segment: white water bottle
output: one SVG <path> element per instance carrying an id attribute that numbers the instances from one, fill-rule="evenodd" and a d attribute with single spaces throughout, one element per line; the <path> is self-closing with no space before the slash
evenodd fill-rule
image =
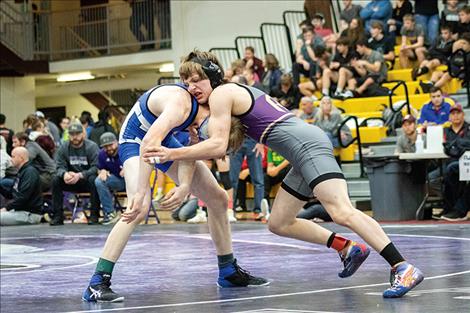
<path id="1" fill-rule="evenodd" d="M 415 146 L 416 148 L 415 153 L 423 153 L 424 151 L 424 142 L 421 133 L 418 133 L 416 143 L 415 141 Z"/>

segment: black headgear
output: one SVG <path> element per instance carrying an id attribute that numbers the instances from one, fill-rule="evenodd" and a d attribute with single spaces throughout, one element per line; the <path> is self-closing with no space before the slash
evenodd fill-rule
<path id="1" fill-rule="evenodd" d="M 202 59 L 198 58 L 195 54 L 191 53 L 189 61 L 197 63 L 201 65 L 204 72 L 206 74 L 210 81 L 211 87 L 214 89 L 218 86 L 222 84 L 223 82 L 224 73 L 218 65 L 211 61 L 206 59 Z"/>

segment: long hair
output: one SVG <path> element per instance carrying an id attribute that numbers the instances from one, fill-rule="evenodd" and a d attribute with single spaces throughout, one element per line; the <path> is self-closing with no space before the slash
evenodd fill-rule
<path id="1" fill-rule="evenodd" d="M 237 151 L 241 146 L 245 138 L 245 128 L 239 119 L 235 117 L 232 117 L 231 120 L 230 134 L 228 144 L 228 151 L 233 152 Z"/>
<path id="2" fill-rule="evenodd" d="M 319 121 L 323 121 L 324 119 L 324 114 L 322 104 L 324 101 L 328 101 L 331 105 L 330 117 L 332 115 L 340 112 L 333 103 L 330 97 L 325 96 L 322 99 L 319 106 L 319 110 L 317 112 L 315 116 L 315 120 Z"/>

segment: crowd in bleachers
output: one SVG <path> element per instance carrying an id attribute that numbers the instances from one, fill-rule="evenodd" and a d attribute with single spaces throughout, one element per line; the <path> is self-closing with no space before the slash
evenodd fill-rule
<path id="1" fill-rule="evenodd" d="M 442 89 L 453 80 L 466 81 L 463 62 L 453 54 L 459 50 L 470 52 L 470 9 L 466 1 L 444 0 L 445 10 L 438 12 L 438 0 L 400 0 L 392 2 L 388 0 L 372 0 L 364 8 L 350 0 L 344 0 L 340 18 L 340 30 L 336 33 L 324 26 L 324 15 L 315 13 L 310 20 L 301 21 L 295 49 L 295 59 L 291 69 L 281 69 L 275 55 L 267 53 L 262 61 L 257 57 L 254 47 L 246 46 L 243 59 L 235 60 L 224 73 L 228 81 L 249 85 L 263 90 L 298 117 L 323 129 L 329 137 L 335 150 L 341 148 L 340 141 L 347 142 L 353 137 L 347 126 L 338 130 L 344 115 L 333 103 L 353 98 L 389 95 L 389 90 L 381 84 L 389 80 L 389 72 L 398 69 L 409 69 L 412 73 L 410 82 L 420 79 L 421 92 L 430 93 L 430 101 L 418 112 L 403 118 L 403 134 L 398 140 L 397 152 L 415 152 L 416 141 L 429 125 L 437 124 L 448 126 L 445 130 L 445 151 L 450 157 L 443 169 L 444 211 L 441 215 L 450 220 L 464 219 L 470 204 L 468 185 L 458 181 L 458 167 L 455 162 L 464 151 L 470 149 L 470 127 L 464 120 L 462 107 L 445 97 Z M 84 111 L 79 118 L 64 117 L 57 127 L 39 111 L 25 118 L 22 131 L 15 133 L 5 127 L 5 116 L 0 116 L 0 132 L 5 141 L 1 143 L 2 153 L 0 191 L 10 202 L 1 205 L 2 213 L 12 211 L 11 202 L 24 203 L 24 190 L 20 191 L 22 173 L 28 164 L 28 172 L 37 171 L 37 182 L 40 188 L 31 188 L 29 197 L 46 196 L 51 190 L 50 216 L 52 225 L 62 225 L 64 220 L 63 206 L 69 192 L 89 194 L 89 214 L 85 220 L 91 223 L 114 223 L 119 216 L 115 208 L 113 192 L 126 190 L 117 150 L 116 131 L 109 125 L 107 113 L 101 111 L 95 124 L 89 112 Z M 261 220 L 268 218 L 271 191 L 286 175 L 291 165 L 282 156 L 247 138 L 240 150 L 232 153 L 224 160 L 217 160 L 213 172 L 232 198 L 230 208 L 236 211 L 252 211 L 254 219 Z M 207 220 L 202 204 L 190 196 L 187 202 L 172 214 L 175 219 L 191 222 L 202 222 Z M 318 203 L 309 203 L 299 216 L 303 217 L 329 219 Z M 164 174 L 157 172 L 154 205 L 163 197 L 165 186 Z M 250 209 L 246 199 L 251 190 L 246 188 L 248 181 L 253 187 L 253 204 Z M 27 222 L 8 217 L 6 224 L 38 222 L 37 216 Z M 16 156 L 19 161 L 10 161 L 9 155 Z M 232 221 L 236 220 L 230 209 L 229 216 Z M 36 214 L 37 210 L 32 208 L 30 214 Z"/>

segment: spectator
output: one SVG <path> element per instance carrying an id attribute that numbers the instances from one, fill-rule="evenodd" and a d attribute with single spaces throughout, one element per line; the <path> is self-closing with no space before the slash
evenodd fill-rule
<path id="1" fill-rule="evenodd" d="M 395 1 L 395 6 L 393 9 L 392 14 L 392 18 L 387 21 L 388 26 L 390 35 L 391 34 L 396 36 L 391 36 L 393 37 L 398 36 L 403 24 L 403 17 L 407 14 L 412 14 L 413 12 L 413 8 L 411 2 L 408 0 L 397 0 L 399 1 Z"/>
<path id="2" fill-rule="evenodd" d="M 447 58 L 452 52 L 452 48 L 453 42 L 451 28 L 450 30 L 450 25 L 445 24 L 441 27 L 440 32 L 441 34 L 438 40 L 429 49 L 426 54 L 426 60 L 422 61 L 419 66 L 412 71 L 412 78 L 414 81 L 420 76 L 432 72 L 439 66 L 447 63 Z M 427 49 L 423 47 L 416 49 L 424 54 Z"/>
<path id="3" fill-rule="evenodd" d="M 316 201 L 317 202 L 307 202 L 301 210 L 297 215 L 297 218 L 312 220 L 316 223 L 329 222 L 333 221 L 332 220 L 332 219 L 328 213 L 322 205 Z"/>
<path id="4" fill-rule="evenodd" d="M 245 49 L 244 61 L 245 63 L 245 69 L 251 69 L 255 75 L 254 78 L 255 81 L 258 82 L 262 79 L 264 73 L 264 69 L 263 62 L 259 58 L 255 57 L 255 51 L 253 47 L 249 46 L 248 45 Z"/>
<path id="5" fill-rule="evenodd" d="M 52 192 L 53 218 L 50 223 L 52 226 L 63 225 L 64 216 L 63 215 L 63 191 L 86 192 L 90 192 L 91 212 L 88 222 L 92 224 L 98 223 L 99 212 L 100 204 L 96 188 L 94 183 L 97 176 L 97 167 L 99 148 L 95 143 L 85 138 L 84 130 L 82 125 L 77 123 L 72 123 L 69 128 L 70 141 L 62 145 L 59 149 L 56 156 L 57 167 L 57 172 L 52 184 Z"/>
<path id="6" fill-rule="evenodd" d="M 192 219 L 196 216 L 199 206 L 198 205 L 198 199 L 192 195 L 190 195 L 187 200 L 184 201 L 181 205 L 181 206 L 176 209 L 173 210 L 171 215 L 174 220 L 176 221 L 180 221 L 184 222 L 188 221 Z M 204 211 L 204 219 L 203 217 L 204 222 L 208 221 Z"/>
<path id="7" fill-rule="evenodd" d="M 418 49 L 424 47 L 424 35 L 425 33 L 421 25 L 415 23 L 415 18 L 410 14 L 404 16 L 403 21 L 403 25 L 401 31 L 401 42 L 400 53 L 399 58 L 401 67 L 406 68 L 410 67 L 410 61 L 416 61 L 417 59 L 419 65 L 424 61 L 425 57 L 425 49 Z"/>
<path id="8" fill-rule="evenodd" d="M 89 139 L 94 142 L 98 145 L 100 144 L 100 139 L 101 135 L 107 132 L 112 132 L 110 133 L 116 134 L 115 130 L 113 128 L 109 123 L 109 117 L 108 113 L 104 110 L 103 110 L 98 113 L 98 121 L 94 126 L 90 133 Z"/>
<path id="9" fill-rule="evenodd" d="M 324 39 L 329 37 L 329 36 L 333 35 L 333 33 L 332 29 L 328 28 L 324 28 L 325 19 L 322 13 L 316 13 L 313 17 L 311 21 L 312 26 L 313 26 L 315 34 L 319 36 Z"/>
<path id="10" fill-rule="evenodd" d="M 298 110 L 297 116 L 301 119 L 310 124 L 314 122 L 315 115 L 317 114 L 318 109 L 314 106 L 313 99 L 310 97 L 302 97 L 301 102 L 301 110 Z"/>
<path id="11" fill-rule="evenodd" d="M 300 98 L 300 94 L 298 89 L 293 83 L 291 74 L 283 74 L 281 77 L 281 81 L 280 86 L 272 91 L 272 96 L 277 99 L 279 103 L 285 107 L 290 110 L 297 108 L 299 103 Z"/>
<path id="12" fill-rule="evenodd" d="M 422 107 L 420 117 L 417 124 L 422 124 L 426 127 L 428 125 L 441 125 L 449 121 L 449 116 L 451 105 L 447 102 L 444 99 L 441 89 L 437 87 L 431 87 L 430 93 L 431 101 Z"/>
<path id="13" fill-rule="evenodd" d="M 256 81 L 255 77 L 256 75 L 251 68 L 248 68 L 244 70 L 243 76 L 246 78 L 247 82 L 246 84 L 249 86 L 254 87 L 260 90 L 264 91 L 263 86 L 259 81 Z"/>
<path id="14" fill-rule="evenodd" d="M 69 139 L 68 128 L 70 124 L 70 120 L 71 121 L 69 117 L 64 117 L 61 119 L 60 126 L 59 124 L 60 128 L 61 134 L 60 132 L 61 138 L 61 143 L 67 142 Z"/>
<path id="15" fill-rule="evenodd" d="M 385 26 L 388 20 L 392 17 L 392 6 L 390 0 L 372 0 L 361 10 L 360 14 L 360 18 L 365 22 L 366 30 L 370 32 L 370 23 L 375 20 L 381 21 Z"/>
<path id="16" fill-rule="evenodd" d="M 378 21 L 372 21 L 371 24 L 370 34 L 372 34 L 368 40 L 368 45 L 371 49 L 376 51 L 382 54 L 386 62 L 390 62 L 392 69 L 395 61 L 395 55 L 394 50 L 395 42 L 393 38 L 384 34 L 384 27 L 382 23 Z"/>
<path id="17" fill-rule="evenodd" d="M 459 21 L 457 25 L 456 31 L 455 31 L 457 36 L 454 37 L 454 39 L 461 38 L 464 33 L 469 33 L 470 31 L 470 7 L 468 6 L 464 6 L 459 9 L 458 15 L 459 13 Z"/>
<path id="18" fill-rule="evenodd" d="M 352 4 L 353 0 L 343 0 L 343 8 L 340 13 L 340 19 L 344 20 L 345 21 L 349 24 L 353 18 L 359 18 L 360 16 L 360 12 L 362 8 L 360 5 Z"/>
<path id="19" fill-rule="evenodd" d="M 240 59 L 237 59 L 231 63 L 231 68 L 233 72 L 233 74 L 232 76 L 240 75 L 244 75 L 243 74 L 245 68 L 245 64 L 244 60 Z"/>
<path id="20" fill-rule="evenodd" d="M 340 69 L 339 74 L 337 89 L 333 97 L 344 98 L 350 98 L 354 96 L 353 91 L 354 91 L 360 96 L 371 86 L 385 81 L 387 73 L 387 68 L 384 62 L 383 56 L 378 52 L 371 49 L 364 38 L 356 43 L 356 50 L 362 58 L 360 60 L 354 59 L 351 60 L 351 68 L 346 68 L 344 67 Z M 348 83 L 348 90 L 343 92 L 346 82 Z M 357 90 L 355 86 L 359 86 Z"/>
<path id="21" fill-rule="evenodd" d="M 350 48 L 354 51 L 356 47 L 356 43 L 360 40 L 366 38 L 366 33 L 364 27 L 363 21 L 359 18 L 353 18 L 350 23 L 348 28 L 341 33 L 340 38 L 344 37 L 348 39 L 350 43 Z"/>
<path id="22" fill-rule="evenodd" d="M 424 36 L 427 40 L 427 44 L 433 44 L 438 36 L 439 26 L 439 19 L 438 0 L 415 0 L 415 16 L 414 16 L 417 25 L 420 25 L 424 32 Z"/>
<path id="23" fill-rule="evenodd" d="M 6 148 L 7 146 L 5 138 L 2 136 L 0 136 L 0 180 L 4 178 L 5 178 L 7 168 L 8 168 L 12 166 L 11 159 L 10 155 L 7 152 Z"/>
<path id="24" fill-rule="evenodd" d="M 322 77 L 321 75 L 324 70 L 328 68 L 328 64 L 330 63 L 330 54 L 324 46 L 320 46 L 315 49 L 315 54 L 317 58 L 316 65 L 317 63 L 315 75 L 308 80 L 304 82 L 299 83 L 298 86 L 299 90 L 302 95 L 310 97 L 314 97 L 314 90 L 322 90 Z"/>
<path id="25" fill-rule="evenodd" d="M 88 111 L 82 111 L 80 118 L 80 122 L 85 130 L 86 132 L 86 138 L 89 138 L 91 131 L 92 130 L 94 126 L 94 122 L 90 112 Z"/>
<path id="26" fill-rule="evenodd" d="M 450 118 L 451 126 L 443 131 L 445 139 L 444 149 L 446 153 L 451 158 L 446 168 L 444 176 L 444 189 L 443 193 L 444 203 L 444 210 L 441 218 L 448 221 L 461 221 L 467 219 L 467 213 L 470 207 L 470 188 L 466 181 L 459 181 L 459 159 L 465 151 L 470 151 L 470 126 L 466 121 L 465 123 L 463 108 L 459 105 L 454 105 L 450 111 Z"/>
<path id="27" fill-rule="evenodd" d="M 448 0 L 446 1 L 445 2 L 445 7 L 441 13 L 441 16 L 440 25 L 443 26 L 445 25 L 449 27 L 452 33 L 454 33 L 457 31 L 459 22 L 459 9 L 462 7 L 458 5 L 458 0 Z"/>
<path id="28" fill-rule="evenodd" d="M 21 146 L 27 148 L 29 155 L 29 159 L 34 167 L 38 170 L 40 177 L 40 183 L 42 191 L 46 191 L 50 189 L 52 183 L 53 177 L 56 171 L 56 163 L 39 144 L 35 142 L 30 140 L 27 134 L 23 132 L 19 132 L 14 135 L 13 140 L 13 146 L 17 147 Z"/>
<path id="29" fill-rule="evenodd" d="M 263 76 L 262 81 L 263 88 L 267 94 L 271 94 L 272 90 L 280 86 L 280 82 L 282 74 L 282 72 L 279 67 L 279 63 L 276 57 L 272 54 L 269 53 L 265 55 L 265 67 L 266 71 Z"/>
<path id="30" fill-rule="evenodd" d="M 334 57 L 329 66 L 323 70 L 322 79 L 322 92 L 323 96 L 329 96 L 331 83 L 338 83 L 339 73 L 339 69 L 342 67 L 349 67 L 350 63 L 353 58 L 357 58 L 357 54 L 354 49 L 349 49 L 350 41 L 345 37 L 340 37 L 336 43 L 336 52 Z"/>
<path id="31" fill-rule="evenodd" d="M 125 191 L 125 184 L 123 168 L 118 155 L 118 143 L 115 134 L 110 132 L 106 132 L 100 136 L 100 143 L 101 149 L 98 156 L 98 175 L 95 180 L 95 185 L 103 209 L 104 217 L 102 223 L 105 225 L 115 223 L 119 217 L 113 206 L 113 191 Z"/>
<path id="32" fill-rule="evenodd" d="M 52 159 L 54 154 L 55 153 L 56 147 L 54 140 L 50 134 L 46 131 L 44 123 L 39 119 L 34 122 L 33 123 L 31 128 L 32 130 L 29 135 L 29 139 L 39 144 L 39 146 L 45 150 Z"/>
<path id="33" fill-rule="evenodd" d="M 403 118 L 403 122 L 402 127 L 403 133 L 398 137 L 397 141 L 397 145 L 395 151 L 396 154 L 401 153 L 413 153 L 417 150 L 415 144 L 418 136 L 416 124 L 416 118 L 412 115 L 408 114 Z"/>
<path id="34" fill-rule="evenodd" d="M 338 131 L 342 120 L 341 113 L 333 104 L 330 97 L 323 97 L 321 100 L 319 109 L 315 117 L 314 125 L 315 125 L 322 129 L 327 135 L 332 143 L 334 148 L 339 147 Z M 347 133 L 342 131 L 341 135 L 345 140 L 347 137 Z"/>
<path id="35" fill-rule="evenodd" d="M 39 173 L 29 162 L 29 155 L 27 149 L 23 147 L 18 147 L 12 150 L 12 163 L 18 170 L 18 174 L 15 180 L 12 190 L 5 190 L 0 185 L 0 193 L 6 198 L 13 200 L 0 209 L 0 226 L 19 225 L 27 225 L 40 223 L 42 216 L 42 208 L 43 202 L 41 194 Z"/>
<path id="36" fill-rule="evenodd" d="M 300 47 L 300 49 L 296 51 L 296 61 L 293 65 L 292 72 L 294 86 L 298 86 L 300 81 L 300 74 L 302 74 L 310 79 L 315 78 L 318 71 L 317 57 L 314 50 L 320 47 L 324 47 L 325 45 L 321 37 L 315 35 L 313 28 L 306 28 L 303 32 L 303 43 Z"/>
<path id="37" fill-rule="evenodd" d="M 39 111 L 36 111 L 35 115 L 44 125 L 47 134 L 49 134 L 53 140 L 56 146 L 60 146 L 60 131 L 57 125 L 53 122 L 47 119 L 46 118 L 43 112 Z"/>
<path id="38" fill-rule="evenodd" d="M 270 195 L 272 187 L 282 182 L 292 167 L 288 161 L 284 157 L 272 150 L 268 148 L 267 157 L 267 167 L 264 179 L 264 198 L 268 200 L 268 205 L 269 203 Z"/>
<path id="39" fill-rule="evenodd" d="M 6 118 L 6 117 L 4 114 L 0 113 L 0 135 L 3 136 L 6 142 L 6 152 L 10 155 L 13 148 L 12 145 L 12 140 L 14 132 L 10 129 L 5 126 Z"/>
<path id="40" fill-rule="evenodd" d="M 31 127 L 34 122 L 38 119 L 36 115 L 34 114 L 29 114 L 23 122 L 23 128 L 25 133 L 29 135 L 29 134 L 32 130 Z"/>

